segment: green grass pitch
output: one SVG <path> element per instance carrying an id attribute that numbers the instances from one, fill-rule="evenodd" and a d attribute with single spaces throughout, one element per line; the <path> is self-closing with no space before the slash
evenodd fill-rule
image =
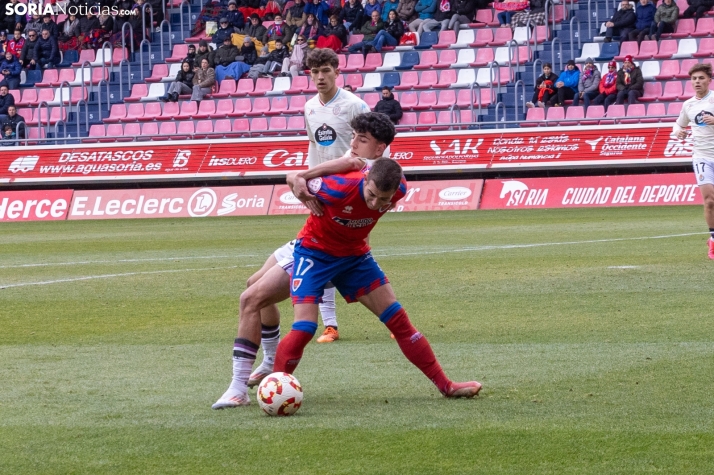
<path id="1" fill-rule="evenodd" d="M 565 474 L 714 473 L 714 332 L 712 295 L 714 264 L 706 259 L 706 230 L 700 207 L 539 210 L 388 214 L 376 228 L 370 243 L 414 324 L 428 337 L 448 375 L 457 380 L 478 379 L 485 387 L 475 400 L 446 400 L 401 354 L 388 332 L 363 306 L 337 303 L 342 340 L 332 345 L 310 344 L 296 373 L 306 392 L 303 406 L 294 418 L 269 418 L 256 406 L 218 412 L 209 408 L 229 385 L 238 298 L 246 280 L 275 248 L 296 235 L 304 216 L 238 218 L 0 224 L 0 431 L 0 474 L 106 473 L 267 474 Z M 290 328 L 292 309 L 284 302 L 282 332 Z"/>

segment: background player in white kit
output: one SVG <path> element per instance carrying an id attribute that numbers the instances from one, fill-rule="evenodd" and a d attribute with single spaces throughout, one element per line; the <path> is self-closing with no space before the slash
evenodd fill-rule
<path id="1" fill-rule="evenodd" d="M 696 178 L 704 203 L 704 216 L 709 228 L 710 236 L 708 243 L 708 258 L 714 260 L 714 92 L 709 90 L 712 77 L 712 68 L 711 64 L 704 63 L 695 65 L 688 71 L 695 95 L 684 103 L 680 114 L 673 128 L 673 134 L 683 141 L 687 136 L 686 128 L 691 122 L 692 138 L 694 143 L 693 152 L 693 165 Z"/>
<path id="2" fill-rule="evenodd" d="M 367 104 L 355 95 L 337 87 L 336 80 L 339 75 L 339 59 L 336 53 L 329 49 L 314 49 L 308 53 L 306 64 L 318 91 L 315 97 L 306 102 L 304 114 L 307 134 L 309 139 L 308 156 L 308 167 L 311 168 L 321 163 L 348 155 L 353 134 L 353 130 L 350 124 L 353 118 L 370 110 Z M 280 335 L 280 316 L 277 305 L 273 304 L 261 310 L 263 360 L 250 377 L 249 386 L 255 385 L 268 374 L 272 373 L 273 363 Z M 339 337 L 335 308 L 335 287 L 326 288 L 320 308 L 320 312 L 325 329 L 322 335 L 316 340 L 321 344 L 336 341 Z M 274 252 L 266 261 L 261 269 L 248 279 L 248 287 L 256 282 L 271 268 L 278 264 L 284 268 L 291 267 L 293 257 L 294 241 L 290 241 Z"/>

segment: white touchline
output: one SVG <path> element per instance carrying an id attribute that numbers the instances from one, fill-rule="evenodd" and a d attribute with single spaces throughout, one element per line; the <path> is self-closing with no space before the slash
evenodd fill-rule
<path id="1" fill-rule="evenodd" d="M 36 263 L 9 265 L 0 266 L 0 269 L 7 268 L 45 267 L 46 266 L 65 266 L 78 265 L 101 264 L 124 263 L 160 261 L 176 261 L 196 259 L 222 259 L 231 258 L 256 257 L 256 255 L 248 254 L 250 255 L 231 255 L 195 256 L 172 257 L 160 258 L 130 259 L 102 260 L 92 261 L 56 262 L 58 263 Z"/>
<path id="2" fill-rule="evenodd" d="M 176 269 L 170 270 L 148 271 L 113 274 L 108 274 L 61 279 L 37 282 L 30 282 L 4 285 L 0 285 L 0 290 L 10 288 L 61 283 L 111 278 L 141 275 L 184 272 L 201 271 L 222 270 L 243 267 L 257 267 L 257 264 L 239 266 L 238 265 L 223 267 L 198 268 L 188 269 Z"/>

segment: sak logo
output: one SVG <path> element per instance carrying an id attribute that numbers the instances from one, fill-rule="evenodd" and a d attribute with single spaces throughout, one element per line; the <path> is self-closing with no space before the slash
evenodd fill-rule
<path id="1" fill-rule="evenodd" d="M 446 149 L 442 150 L 435 140 L 430 141 L 430 148 L 432 149 L 436 156 L 453 155 L 469 155 L 478 156 L 478 148 L 484 141 L 483 137 L 476 140 L 475 144 L 471 144 L 473 139 L 467 139 L 464 143 L 462 148 L 460 139 L 453 140 Z"/>
<path id="2" fill-rule="evenodd" d="M 188 212 L 191 217 L 204 217 L 209 215 L 215 207 L 217 203 L 217 197 L 215 192 L 209 188 L 203 188 L 196 191 L 191 197 L 188 202 Z"/>
<path id="3" fill-rule="evenodd" d="M 15 173 L 20 172 L 25 173 L 34 169 L 40 157 L 36 155 L 32 155 L 30 156 L 26 156 L 20 157 L 14 160 L 10 165 L 8 169 L 10 172 Z"/>
<path id="4" fill-rule="evenodd" d="M 530 206 L 541 206 L 546 204 L 548 189 L 530 189 L 525 183 L 514 180 L 502 182 L 503 186 L 499 196 L 502 200 L 508 195 L 506 206 L 517 206 L 521 205 Z"/>
<path id="5" fill-rule="evenodd" d="M 188 163 L 191 156 L 191 150 L 182 150 L 178 149 L 175 157 L 173 161 L 173 167 L 178 168 L 185 167 Z"/>

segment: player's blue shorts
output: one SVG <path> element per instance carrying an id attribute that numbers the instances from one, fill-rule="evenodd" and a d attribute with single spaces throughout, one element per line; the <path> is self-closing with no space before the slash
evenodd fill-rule
<path id="1" fill-rule="evenodd" d="M 324 288 L 331 281 L 348 303 L 356 302 L 359 298 L 388 283 L 388 279 L 373 257 L 370 252 L 359 256 L 335 257 L 321 251 L 303 247 L 299 241 L 295 245 L 293 271 L 291 279 L 291 296 L 293 304 L 306 303 L 320 303 Z"/>

